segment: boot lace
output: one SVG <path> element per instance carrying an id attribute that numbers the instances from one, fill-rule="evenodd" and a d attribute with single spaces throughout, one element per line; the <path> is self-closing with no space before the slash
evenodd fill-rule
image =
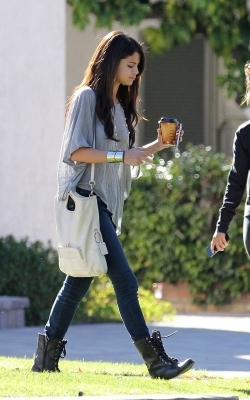
<path id="1" fill-rule="evenodd" d="M 58 366 L 59 360 L 59 358 L 65 358 L 66 354 L 66 350 L 65 347 L 67 343 L 67 340 L 65 339 L 61 340 L 63 341 L 59 341 L 56 347 L 55 354 L 55 367 L 58 371 L 59 370 Z"/>
<path id="2" fill-rule="evenodd" d="M 171 357 L 167 354 L 165 350 L 163 345 L 162 338 L 167 338 L 175 334 L 177 331 L 174 332 L 166 336 L 161 336 L 161 333 L 157 330 L 153 330 L 151 336 L 151 342 L 156 350 L 159 356 L 166 361 L 171 363 L 172 364 L 178 362 L 178 359 Z"/>

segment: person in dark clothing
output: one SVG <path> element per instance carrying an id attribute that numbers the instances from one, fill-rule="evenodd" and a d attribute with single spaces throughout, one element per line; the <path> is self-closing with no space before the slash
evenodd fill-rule
<path id="1" fill-rule="evenodd" d="M 228 242 L 226 239 L 226 235 L 232 220 L 236 213 L 237 208 L 241 203 L 245 190 L 247 190 L 247 195 L 245 204 L 243 226 L 243 240 L 246 251 L 250 258 L 250 173 L 250 119 L 239 126 L 235 134 L 233 146 L 233 162 L 228 176 L 226 188 L 216 227 L 211 243 L 211 249 L 213 253 L 216 249 L 222 251 L 228 246 Z M 250 60 L 245 65 L 245 77 L 246 91 L 242 104 L 246 103 L 249 107 L 250 103 Z"/>

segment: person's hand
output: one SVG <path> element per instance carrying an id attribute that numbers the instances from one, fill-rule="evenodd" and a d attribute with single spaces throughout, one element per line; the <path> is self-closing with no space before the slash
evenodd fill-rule
<path id="1" fill-rule="evenodd" d="M 184 132 L 183 128 L 180 133 L 179 143 L 180 142 L 181 142 L 183 138 Z M 178 138 L 176 134 L 176 142 Z"/>
<path id="2" fill-rule="evenodd" d="M 168 146 L 164 145 L 163 145 L 162 141 L 162 137 L 161 128 L 158 128 L 157 131 L 157 137 L 159 150 L 163 150 L 162 149 L 167 147 L 171 147 L 171 145 Z"/>
<path id="3" fill-rule="evenodd" d="M 146 149 L 138 147 L 139 148 L 132 148 L 128 150 L 125 151 L 124 156 L 124 164 L 126 164 L 132 166 L 138 166 L 144 163 L 152 163 L 153 157 L 154 157 L 152 153 Z"/>
<path id="4" fill-rule="evenodd" d="M 211 242 L 211 248 L 212 252 L 215 252 L 216 250 L 220 251 L 224 251 L 224 250 L 228 245 L 228 243 L 226 239 L 226 234 L 221 232 L 218 232 L 214 234 Z"/>

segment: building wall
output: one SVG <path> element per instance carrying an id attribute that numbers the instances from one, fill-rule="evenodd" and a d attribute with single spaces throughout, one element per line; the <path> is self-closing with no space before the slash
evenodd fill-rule
<path id="1" fill-rule="evenodd" d="M 178 47 L 170 51 L 166 51 L 161 55 L 155 55 L 149 54 L 144 81 L 145 99 L 145 115 L 149 121 L 144 123 L 144 141 L 150 141 L 155 137 L 159 119 L 163 116 L 175 118 L 182 122 L 185 132 L 185 142 L 199 143 L 203 141 L 203 100 L 204 96 L 203 79 L 204 38 L 197 38 L 189 44 Z"/>
<path id="2" fill-rule="evenodd" d="M 54 198 L 56 191 L 56 175 L 63 128 L 65 104 L 74 87 L 81 82 L 89 60 L 98 42 L 98 38 L 106 34 L 108 29 L 95 29 L 93 19 L 84 31 L 79 31 L 72 26 L 70 7 L 65 4 L 65 0 L 45 0 L 41 1 L 27 0 L 0 0 L 1 25 L 0 30 L 0 72 L 1 80 L 0 93 L 2 100 L 0 111 L 0 132 L 1 142 L 0 175 L 1 182 L 0 237 L 12 234 L 18 239 L 27 237 L 31 240 L 51 241 L 56 246 L 54 215 Z M 213 83 L 217 64 L 212 69 L 209 60 L 203 62 L 206 67 L 205 82 L 199 69 L 190 76 L 191 66 L 185 62 L 190 49 L 195 49 L 199 57 L 206 60 L 206 52 L 199 42 L 195 42 L 180 55 L 177 49 L 172 52 L 169 60 L 165 60 L 161 71 L 156 61 L 149 61 L 146 75 L 150 80 L 144 79 L 141 87 L 142 106 L 153 128 L 146 132 L 141 124 L 139 136 L 142 143 L 155 138 L 158 118 L 165 113 L 177 116 L 186 126 L 185 118 L 190 114 L 190 123 L 195 123 L 195 129 L 191 126 L 185 132 L 187 142 L 196 132 L 203 130 L 204 143 L 208 145 L 212 143 L 223 151 L 227 149 L 231 154 L 231 144 L 236 125 L 245 119 L 250 118 L 249 109 L 242 111 L 232 101 L 228 101 L 222 91 L 218 94 Z M 183 98 L 182 83 L 188 80 L 188 93 L 196 99 L 192 106 L 188 102 L 189 97 L 181 104 Z M 140 29 L 146 22 L 138 27 L 125 28 L 128 33 L 140 41 Z M 171 79 L 171 85 L 161 85 L 166 65 Z M 112 29 L 121 29 L 120 24 L 115 24 Z M 178 71 L 173 64 L 173 60 L 177 60 Z M 204 106 L 202 110 L 199 103 L 201 98 Z M 217 99 L 216 106 L 213 99 Z M 181 105 L 186 109 L 181 110 Z"/>
<path id="3" fill-rule="evenodd" d="M 38 3 L 31 0 L 0 0 L 1 29 L 0 34 L 0 68 L 1 84 L 0 91 L 4 106 L 0 108 L 1 155 L 0 160 L 1 198 L 0 221 L 0 238 L 10 234 L 18 239 L 28 237 L 31 241 L 40 240 L 44 242 L 50 241 L 56 246 L 56 237 L 54 217 L 54 199 L 56 192 L 56 175 L 63 129 L 65 104 L 74 87 L 82 81 L 84 71 L 100 37 L 108 33 L 107 29 L 96 30 L 93 22 L 82 32 L 72 26 L 70 6 L 66 6 L 65 0 L 44 0 Z M 132 35 L 138 38 L 138 28 L 134 27 L 126 29 Z M 121 29 L 120 25 L 116 24 L 113 29 Z"/>
<path id="4" fill-rule="evenodd" d="M 217 137 L 217 145 L 218 151 L 221 151 L 227 154 L 232 155 L 232 146 L 235 134 L 235 132 L 240 124 L 244 122 L 250 118 L 250 107 L 242 107 L 238 106 L 234 99 L 228 99 L 227 94 L 225 88 L 218 93 L 219 99 L 220 108 L 219 115 L 219 119 L 217 125 L 216 135 Z M 217 74 L 223 74 L 224 70 L 223 64 L 221 60 L 218 60 Z"/>
<path id="5" fill-rule="evenodd" d="M 45 0 L 41 1 L 27 0 L 0 0 L 1 25 L 0 30 L 0 69 L 1 83 L 0 90 L 2 102 L 0 109 L 0 124 L 1 146 L 0 169 L 1 190 L 0 225 L 0 237 L 12 234 L 17 238 L 28 237 L 33 241 L 37 240 L 46 241 L 50 239 L 54 240 L 55 236 L 53 202 L 56 189 L 56 173 L 59 154 L 59 148 L 63 126 L 63 112 L 65 100 L 65 0 Z"/>
<path id="6" fill-rule="evenodd" d="M 90 17 L 90 24 L 82 31 L 80 31 L 73 26 L 72 22 L 71 7 L 67 5 L 67 17 L 66 52 L 66 91 L 67 97 L 71 95 L 73 88 L 81 82 L 83 78 L 84 72 L 95 49 L 99 43 L 101 38 L 107 34 L 111 30 L 107 29 L 100 29 L 95 28 L 95 19 Z M 139 30 L 137 26 L 123 28 L 120 23 L 114 23 L 112 30 L 120 29 L 125 31 L 136 39 L 139 40 Z"/>
<path id="7" fill-rule="evenodd" d="M 184 150 L 187 141 L 196 145 L 203 144 L 207 146 L 211 146 L 214 151 L 232 155 L 232 147 L 235 131 L 240 124 L 249 118 L 249 108 L 241 109 L 232 98 L 228 100 L 226 90 L 219 87 L 216 82 L 217 75 L 224 73 L 223 64 L 212 52 L 208 42 L 199 34 L 191 43 L 180 46 L 156 56 L 149 55 L 144 80 L 144 115 L 148 118 L 148 122 L 143 123 L 143 133 L 140 137 L 140 145 L 154 139 L 158 121 L 161 116 L 175 117 L 182 122 L 185 134 L 179 149 Z M 171 153 L 168 148 L 161 153 L 163 157 L 168 157 Z"/>
<path id="8" fill-rule="evenodd" d="M 225 73 L 224 63 L 222 59 L 218 59 L 211 51 L 209 44 L 206 42 L 205 48 L 204 69 L 204 78 L 203 82 L 204 88 L 204 108 L 203 112 L 204 124 L 203 135 L 204 139 L 203 143 L 206 145 L 211 146 L 214 151 L 224 153 L 232 157 L 232 148 L 235 132 L 240 124 L 244 122 L 250 118 L 250 108 L 240 107 L 236 102 L 234 98 L 229 99 L 228 97 L 226 88 L 219 87 L 216 82 L 216 77 Z"/>

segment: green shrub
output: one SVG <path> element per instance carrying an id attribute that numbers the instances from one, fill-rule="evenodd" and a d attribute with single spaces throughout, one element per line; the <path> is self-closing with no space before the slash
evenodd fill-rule
<path id="1" fill-rule="evenodd" d="M 27 238 L 19 241 L 15 240 L 11 235 L 4 238 L 0 238 L 0 245 L 1 274 L 0 285 L 0 295 L 13 296 L 24 296 L 30 298 L 30 307 L 25 310 L 26 325 L 39 325 L 45 323 L 48 317 L 51 306 L 63 280 L 63 274 L 59 271 L 58 264 L 58 259 L 57 252 L 52 248 L 50 244 L 46 246 L 38 241 L 30 243 Z"/>
<path id="2" fill-rule="evenodd" d="M 1 277 L 0 284 L 0 295 L 11 296 L 24 296 L 30 298 L 30 307 L 25 310 L 26 321 L 26 325 L 42 325 L 47 321 L 51 307 L 65 277 L 65 275 L 59 270 L 57 251 L 52 248 L 50 244 L 46 246 L 38 241 L 31 243 L 26 239 L 18 241 L 13 238 L 13 236 L 9 236 L 0 240 Z M 104 322 L 121 321 L 120 316 L 117 308 L 115 296 L 112 285 L 107 277 L 100 277 L 95 279 L 87 296 L 79 305 L 74 321 L 77 322 Z M 145 311 L 145 317 L 147 321 L 157 321 L 162 319 L 164 315 L 172 315 L 174 312 L 169 302 L 158 303 L 151 292 L 140 288 L 140 298 L 142 306 Z"/>
<path id="3" fill-rule="evenodd" d="M 82 301 L 78 309 L 75 317 L 75 321 L 100 322 L 117 322 L 121 321 L 112 284 L 106 275 L 101 277 L 96 277 L 92 283 L 90 290 L 86 297 Z M 166 317 L 171 317 L 175 312 L 169 302 L 165 301 L 159 302 L 155 297 L 152 291 L 144 289 L 140 286 L 139 291 L 139 300 L 146 322 L 152 322 L 161 321 Z"/>
<path id="4" fill-rule="evenodd" d="M 220 305 L 228 303 L 233 298 L 250 291 L 250 264 L 243 245 L 242 239 L 243 201 L 230 227 L 229 235 L 231 239 L 229 247 L 224 251 L 211 258 L 207 256 L 205 248 L 210 243 L 218 216 L 232 159 L 222 154 L 213 153 L 210 147 L 188 145 L 186 151 L 171 150 L 162 152 L 162 156 L 168 161 L 156 157 L 153 165 L 143 165 L 141 178 L 133 182 L 131 193 L 125 204 L 122 235 L 121 240 L 130 263 L 138 279 L 140 287 L 140 302 L 147 321 L 161 320 L 165 314 L 172 315 L 173 311 L 169 302 L 158 302 L 152 293 L 152 283 L 163 281 L 173 283 L 186 281 L 190 283 L 190 289 L 195 302 L 202 305 Z M 58 258 L 56 250 L 49 244 L 45 246 L 42 242 L 29 243 L 28 239 L 17 241 L 11 236 L 0 239 L 1 278 L 0 283 L 0 295 L 27 296 L 30 300 L 30 306 L 26 311 L 26 325 L 40 325 L 46 322 L 53 302 L 65 276 L 58 268 Z M 120 321 L 112 286 L 106 277 L 95 279 L 87 296 L 81 303 L 76 314 L 75 321 L 80 322 L 89 321 Z"/>
<path id="5" fill-rule="evenodd" d="M 190 283 L 191 291 L 194 298 L 194 302 L 205 305 L 212 304 L 221 305 L 227 303 L 230 299 L 250 290 L 250 276 L 249 272 L 250 264 L 244 249 L 242 238 L 243 202 L 239 208 L 236 216 L 231 225 L 229 235 L 231 239 L 229 247 L 224 251 L 211 258 L 207 256 L 205 249 L 210 243 L 214 231 L 226 184 L 227 176 L 231 165 L 232 159 L 223 154 L 213 153 L 210 147 L 200 146 L 193 146 L 189 144 L 184 152 L 176 150 L 164 152 L 172 157 L 166 161 L 157 157 L 152 165 L 144 165 L 142 169 L 142 176 L 133 182 L 131 193 L 125 204 L 123 226 L 123 231 L 121 238 L 125 251 L 141 285 L 147 289 L 151 288 L 153 282 L 165 281 L 171 283 L 186 281 Z"/>

